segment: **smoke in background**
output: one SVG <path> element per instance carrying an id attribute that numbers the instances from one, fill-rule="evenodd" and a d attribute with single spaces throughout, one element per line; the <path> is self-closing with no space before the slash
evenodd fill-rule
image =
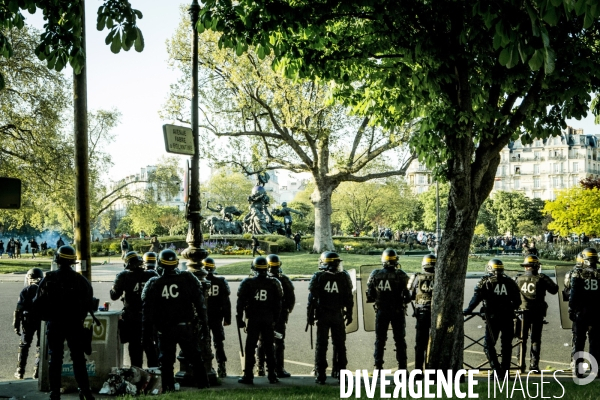
<path id="1" fill-rule="evenodd" d="M 46 241 L 49 249 L 52 248 L 56 248 L 56 244 L 61 236 L 64 244 L 69 244 L 72 240 L 66 236 L 61 235 L 59 232 L 53 231 L 45 231 L 39 234 L 33 236 L 40 246 L 42 242 Z M 12 238 L 15 240 L 20 239 L 23 249 L 30 242 L 32 236 L 28 236 L 21 234 L 16 234 L 12 235 L 8 234 L 3 234 L 5 235 L 0 235 L 0 240 L 4 241 L 5 249 L 8 242 Z"/>

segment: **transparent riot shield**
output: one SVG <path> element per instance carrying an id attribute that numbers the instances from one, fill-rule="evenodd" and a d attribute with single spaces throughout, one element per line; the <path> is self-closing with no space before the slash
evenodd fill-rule
<path id="1" fill-rule="evenodd" d="M 375 311 L 372 303 L 366 303 L 367 298 L 366 296 L 367 284 L 369 277 L 373 270 L 381 268 L 381 264 L 374 265 L 364 265 L 360 266 L 361 289 L 361 293 L 363 316 L 363 321 L 364 331 L 371 332 L 375 331 Z M 391 323 L 389 328 L 391 330 Z"/>
<path id="2" fill-rule="evenodd" d="M 569 298 L 568 293 L 565 293 L 565 275 L 574 268 L 570 266 L 555 266 L 556 282 L 559 288 L 558 296 L 561 327 L 564 329 L 572 329 L 572 322 L 569 318 L 568 312 L 568 308 Z"/>
<path id="3" fill-rule="evenodd" d="M 345 271 L 350 275 L 352 282 L 352 289 L 354 305 L 353 309 L 352 318 L 353 320 L 351 324 L 347 325 L 345 329 L 347 334 L 355 332 L 358 330 L 359 323 L 358 322 L 358 309 L 357 288 L 358 290 L 357 282 L 356 269 L 352 269 Z"/>

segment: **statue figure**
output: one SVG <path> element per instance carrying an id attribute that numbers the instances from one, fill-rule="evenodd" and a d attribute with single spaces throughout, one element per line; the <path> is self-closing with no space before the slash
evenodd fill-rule
<path id="1" fill-rule="evenodd" d="M 288 207 L 286 202 L 282 202 L 281 207 L 283 208 L 274 210 L 273 212 L 274 216 L 283 217 L 284 220 L 285 234 L 286 237 L 291 238 L 292 231 L 291 227 L 293 223 L 291 213 L 299 214 L 302 218 L 304 215 L 303 213 Z"/>
<path id="2" fill-rule="evenodd" d="M 235 219 L 232 218 L 235 216 L 239 217 L 243 213 L 234 206 L 228 206 L 224 208 L 221 204 L 218 204 L 218 208 L 216 209 L 210 207 L 210 201 L 207 201 L 206 206 L 207 209 L 214 212 L 221 213 L 221 217 L 226 221 L 231 222 Z"/>

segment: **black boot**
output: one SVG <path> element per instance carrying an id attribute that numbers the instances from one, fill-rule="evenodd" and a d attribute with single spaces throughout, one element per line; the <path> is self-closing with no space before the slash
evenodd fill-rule
<path id="1" fill-rule="evenodd" d="M 219 364 L 218 362 L 218 367 L 217 371 L 218 375 L 219 378 L 223 378 L 227 377 L 226 366 L 225 362 L 220 362 Z"/>
<path id="2" fill-rule="evenodd" d="M 238 383 L 242 384 L 253 385 L 253 376 L 249 376 L 245 374 L 240 378 L 238 379 Z"/>
<path id="3" fill-rule="evenodd" d="M 95 399 L 90 388 L 88 388 L 84 390 L 83 389 L 79 389 L 79 399 L 82 400 L 95 400 Z"/>
<path id="4" fill-rule="evenodd" d="M 282 344 L 278 344 L 276 343 L 275 349 L 276 367 L 277 378 L 287 378 L 291 377 L 291 374 L 287 372 L 284 368 L 284 348 Z"/>
<path id="5" fill-rule="evenodd" d="M 269 383 L 274 384 L 279 382 L 279 380 L 277 374 L 273 372 L 269 371 L 268 376 Z"/>
<path id="6" fill-rule="evenodd" d="M 326 376 L 325 371 L 317 371 L 317 375 L 315 381 L 316 383 L 321 384 L 325 384 L 327 376 L 326 378 Z"/>

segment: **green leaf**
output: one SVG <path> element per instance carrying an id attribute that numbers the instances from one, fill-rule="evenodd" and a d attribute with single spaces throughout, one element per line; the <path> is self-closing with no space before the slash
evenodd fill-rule
<path id="1" fill-rule="evenodd" d="M 558 21 L 558 15 L 554 6 L 550 5 L 549 5 L 543 18 L 546 22 L 552 26 L 556 25 Z"/>
<path id="2" fill-rule="evenodd" d="M 563 2 L 563 0 L 551 0 L 552 5 L 556 7 L 560 6 Z"/>
<path id="3" fill-rule="evenodd" d="M 140 29 L 136 27 L 137 35 L 137 36 L 134 43 L 134 47 L 137 52 L 142 52 L 144 48 L 144 41 L 142 33 Z"/>
<path id="4" fill-rule="evenodd" d="M 259 59 L 262 60 L 265 58 L 265 52 L 264 47 L 260 44 L 256 47 L 257 53 Z"/>
<path id="5" fill-rule="evenodd" d="M 593 22 L 594 22 L 594 18 L 591 12 L 586 12 L 585 16 L 584 21 L 583 27 L 586 29 L 592 26 Z"/>
<path id="6" fill-rule="evenodd" d="M 141 11 L 134 9 L 133 11 L 135 15 L 136 15 L 138 19 L 142 19 L 143 17 L 143 15 Z"/>
<path id="7" fill-rule="evenodd" d="M 240 40 L 239 42 L 238 40 L 236 47 L 236 54 L 237 56 L 241 56 L 243 53 L 243 45 Z"/>
<path id="8" fill-rule="evenodd" d="M 106 38 L 105 39 L 105 44 L 108 45 L 111 43 L 116 32 L 115 30 L 110 30 Z"/>
<path id="9" fill-rule="evenodd" d="M 117 54 L 120 52 L 121 48 L 121 33 L 119 32 L 117 32 L 114 37 L 110 48 L 112 53 Z"/>
<path id="10" fill-rule="evenodd" d="M 102 15 L 100 15 L 98 16 L 97 25 L 97 29 L 98 31 L 102 31 L 105 27 L 106 19 L 106 17 Z"/>
<path id="11" fill-rule="evenodd" d="M 110 29 L 112 29 L 114 25 L 114 23 L 111 17 L 107 17 L 106 20 L 106 26 Z"/>
<path id="12" fill-rule="evenodd" d="M 545 48 L 546 54 L 544 66 L 546 75 L 552 74 L 555 68 L 555 55 L 554 51 L 550 48 Z"/>
<path id="13" fill-rule="evenodd" d="M 499 61 L 500 65 L 505 66 L 510 62 L 510 56 L 511 58 L 510 49 L 507 47 L 503 49 L 501 53 L 500 52 Z"/>
<path id="14" fill-rule="evenodd" d="M 531 58 L 528 63 L 531 70 L 536 71 L 540 69 L 544 62 L 544 58 L 543 51 L 541 50 L 536 50 Z"/>
<path id="15" fill-rule="evenodd" d="M 585 11 L 586 0 L 578 0 L 575 4 L 575 9 L 576 13 L 578 16 L 582 15 Z"/>

